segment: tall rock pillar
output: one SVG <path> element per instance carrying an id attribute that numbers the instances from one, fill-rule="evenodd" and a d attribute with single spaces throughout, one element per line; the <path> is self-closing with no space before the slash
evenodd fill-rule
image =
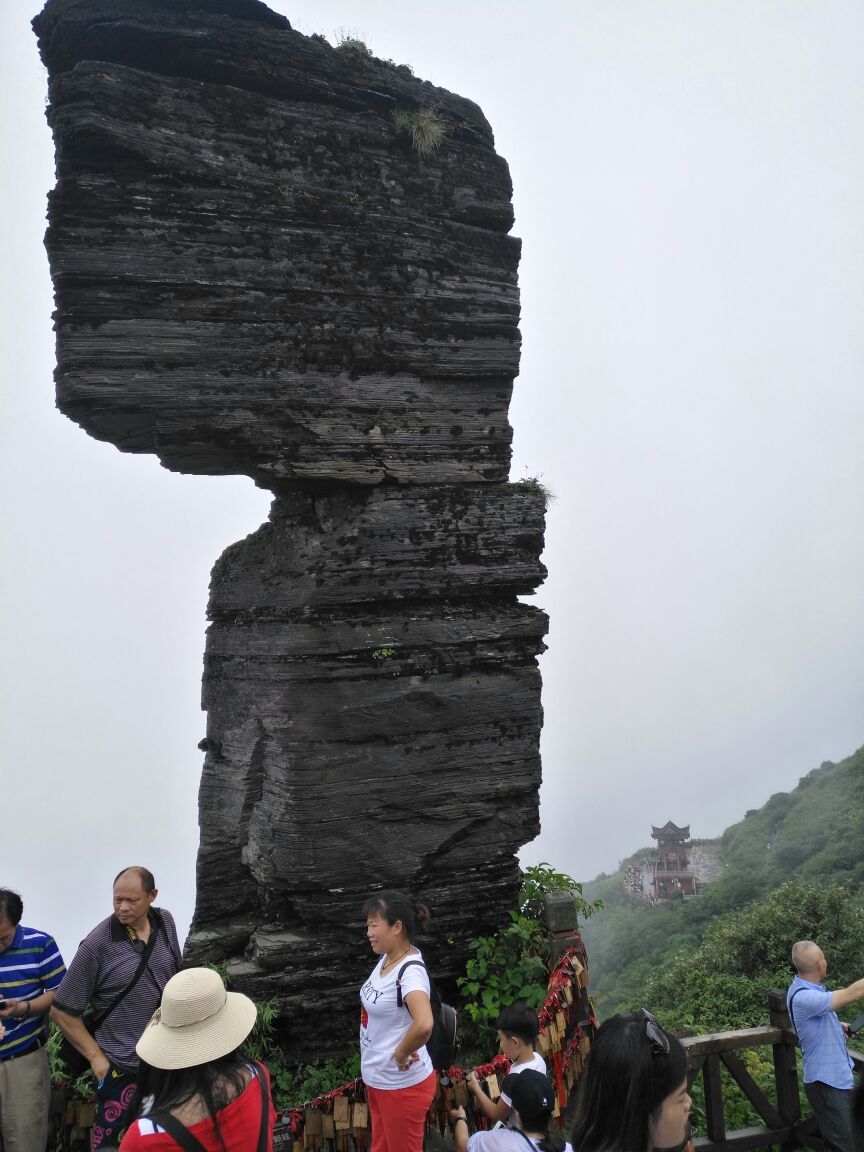
<path id="1" fill-rule="evenodd" d="M 56 292 L 57 406 L 91 435 L 127 451 L 154 453 L 169 470 L 202 474 L 244 473 L 275 494 L 269 522 L 225 552 L 212 572 L 203 690 L 208 719 L 201 790 L 197 904 L 187 957 L 225 962 L 238 989 L 279 999 L 287 1043 L 321 1049 L 322 1010 L 336 1046 L 352 1034 L 355 986 L 368 965 L 358 910 L 366 894 L 384 885 L 409 889 L 431 904 L 436 929 L 425 950 L 445 980 L 462 969 L 469 937 L 500 925 L 520 883 L 516 851 L 538 833 L 540 681 L 537 665 L 547 618 L 518 599 L 542 582 L 543 496 L 508 480 L 511 433 L 506 414 L 519 359 L 517 264 L 509 174 L 478 107 L 350 44 L 340 49 L 294 32 L 286 19 L 251 0 L 50 0 L 33 23 L 50 77 L 49 119 L 56 139 L 57 175 L 46 240 Z"/>

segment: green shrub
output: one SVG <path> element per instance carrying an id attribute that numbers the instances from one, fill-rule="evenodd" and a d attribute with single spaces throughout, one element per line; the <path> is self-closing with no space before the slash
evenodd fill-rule
<path id="1" fill-rule="evenodd" d="M 548 935 L 542 920 L 544 895 L 552 891 L 568 891 L 574 895 L 579 916 L 590 917 L 603 906 L 599 900 L 589 904 L 582 896 L 582 886 L 571 877 L 557 871 L 548 863 L 542 862 L 524 871 L 518 909 L 509 914 L 510 921 L 494 936 L 478 937 L 468 943 L 473 954 L 466 964 L 466 974 L 456 981 L 462 997 L 461 1010 L 463 1043 L 490 1056 L 497 1046 L 495 1021 L 502 1007 L 522 999 L 537 1010 L 545 999 L 548 976 Z"/>
<path id="2" fill-rule="evenodd" d="M 398 109 L 392 115 L 397 128 L 408 132 L 414 148 L 421 157 L 427 157 L 436 154 L 442 144 L 445 134 L 445 128 L 435 108 L 430 106 L 418 111 Z"/>
<path id="3" fill-rule="evenodd" d="M 772 988 L 785 989 L 791 978 L 790 948 L 797 939 L 810 938 L 817 940 L 828 958 L 834 986 L 842 987 L 856 979 L 864 942 L 864 909 L 860 890 L 837 884 L 816 884 L 794 880 L 780 886 L 763 899 L 755 901 L 713 921 L 705 929 L 701 945 L 669 956 L 664 964 L 655 967 L 639 996 L 667 1025 L 699 1033 L 752 1027 L 765 1023 L 767 993 Z"/>
<path id="4" fill-rule="evenodd" d="M 535 476 L 527 476 L 515 482 L 516 486 L 524 491 L 530 492 L 542 496 L 546 505 L 554 501 L 555 496 L 551 489 L 541 480 L 542 473 Z"/>
<path id="5" fill-rule="evenodd" d="M 583 898 L 583 885 L 568 875 L 557 871 L 547 862 L 541 862 L 525 869 L 519 900 L 521 913 L 539 920 L 544 916 L 544 898 L 547 893 L 559 891 L 569 892 L 575 898 L 578 917 L 586 919 L 603 909 L 603 901 L 599 899 L 590 902 Z"/>
<path id="6" fill-rule="evenodd" d="M 349 35 L 342 35 L 336 45 L 336 50 L 353 62 L 365 66 L 371 65 L 374 59 L 371 49 L 359 38 Z"/>
<path id="7" fill-rule="evenodd" d="M 343 1061 L 329 1061 L 296 1066 L 293 1071 L 293 1082 L 291 1087 L 285 1094 L 282 1104 L 284 1108 L 295 1107 L 324 1094 L 337 1087 L 357 1079 L 360 1074 L 360 1054 L 357 1050 Z"/>
<path id="8" fill-rule="evenodd" d="M 62 1030 L 52 1021 L 48 1021 L 46 1049 L 49 1060 L 50 1075 L 52 1084 L 66 1088 L 70 1098 L 74 1100 L 89 1101 L 95 1099 L 95 1081 L 89 1068 L 75 1079 L 70 1080 L 66 1066 L 60 1055 L 63 1038 Z"/>

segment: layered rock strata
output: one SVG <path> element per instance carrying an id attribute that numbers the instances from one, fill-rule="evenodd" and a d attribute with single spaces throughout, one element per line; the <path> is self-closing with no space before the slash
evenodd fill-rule
<path id="1" fill-rule="evenodd" d="M 57 406 L 89 433 L 129 452 L 151 452 L 176 472 L 246 474 L 275 494 L 269 523 L 225 552 L 212 573 L 203 697 L 208 716 L 201 795 L 197 907 L 188 957 L 226 961 L 238 988 L 279 998 L 289 1044 L 321 1046 L 320 1011 L 332 1008 L 334 1043 L 352 1033 L 354 984 L 368 965 L 358 913 L 364 895 L 382 885 L 406 887 L 429 901 L 439 928 L 426 950 L 445 979 L 462 968 L 468 938 L 502 922 L 519 882 L 515 852 L 538 832 L 540 683 L 536 660 L 547 627 L 543 613 L 518 601 L 542 581 L 543 498 L 528 487 L 507 484 L 511 435 L 507 411 L 519 355 L 517 267 L 509 174 L 477 105 L 414 78 L 403 68 L 293 32 L 285 19 L 251 0 L 51 0 L 34 23 L 50 78 L 49 120 L 54 131 L 58 174 L 46 240 L 56 292 Z M 445 134 L 437 151 L 419 155 L 409 132 L 413 117 L 432 109 Z"/>

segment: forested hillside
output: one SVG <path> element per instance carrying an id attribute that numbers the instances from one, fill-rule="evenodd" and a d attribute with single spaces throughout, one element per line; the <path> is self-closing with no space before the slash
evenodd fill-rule
<path id="1" fill-rule="evenodd" d="M 789 948 L 796 938 L 816 937 L 830 959 L 829 983 L 836 987 L 864 975 L 864 748 L 838 764 L 825 763 L 802 778 L 792 792 L 776 794 L 759 810 L 752 810 L 721 836 L 723 874 L 698 898 L 655 907 L 630 903 L 623 890 L 623 867 L 651 850 L 643 849 L 622 863 L 622 872 L 600 877 L 585 886 L 585 897 L 603 900 L 606 908 L 583 927 L 589 954 L 593 995 L 600 1019 L 628 1006 L 646 1005 L 671 1024 L 700 1031 L 763 1023 L 765 990 L 789 983 Z"/>

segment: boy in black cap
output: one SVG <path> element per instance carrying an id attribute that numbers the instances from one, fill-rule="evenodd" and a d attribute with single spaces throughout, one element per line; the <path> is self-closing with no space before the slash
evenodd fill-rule
<path id="1" fill-rule="evenodd" d="M 549 1128 L 555 1105 L 555 1092 L 553 1084 L 544 1074 L 527 1068 L 523 1073 L 509 1075 L 503 1080 L 502 1091 L 512 1102 L 513 1111 L 520 1125 L 519 1129 L 502 1128 L 474 1133 L 470 1137 L 465 1111 L 462 1106 L 450 1112 L 450 1122 L 456 1152 L 526 1152 L 526 1146 L 544 1152 L 572 1152 L 571 1146 L 557 1133 L 550 1133 Z"/>

